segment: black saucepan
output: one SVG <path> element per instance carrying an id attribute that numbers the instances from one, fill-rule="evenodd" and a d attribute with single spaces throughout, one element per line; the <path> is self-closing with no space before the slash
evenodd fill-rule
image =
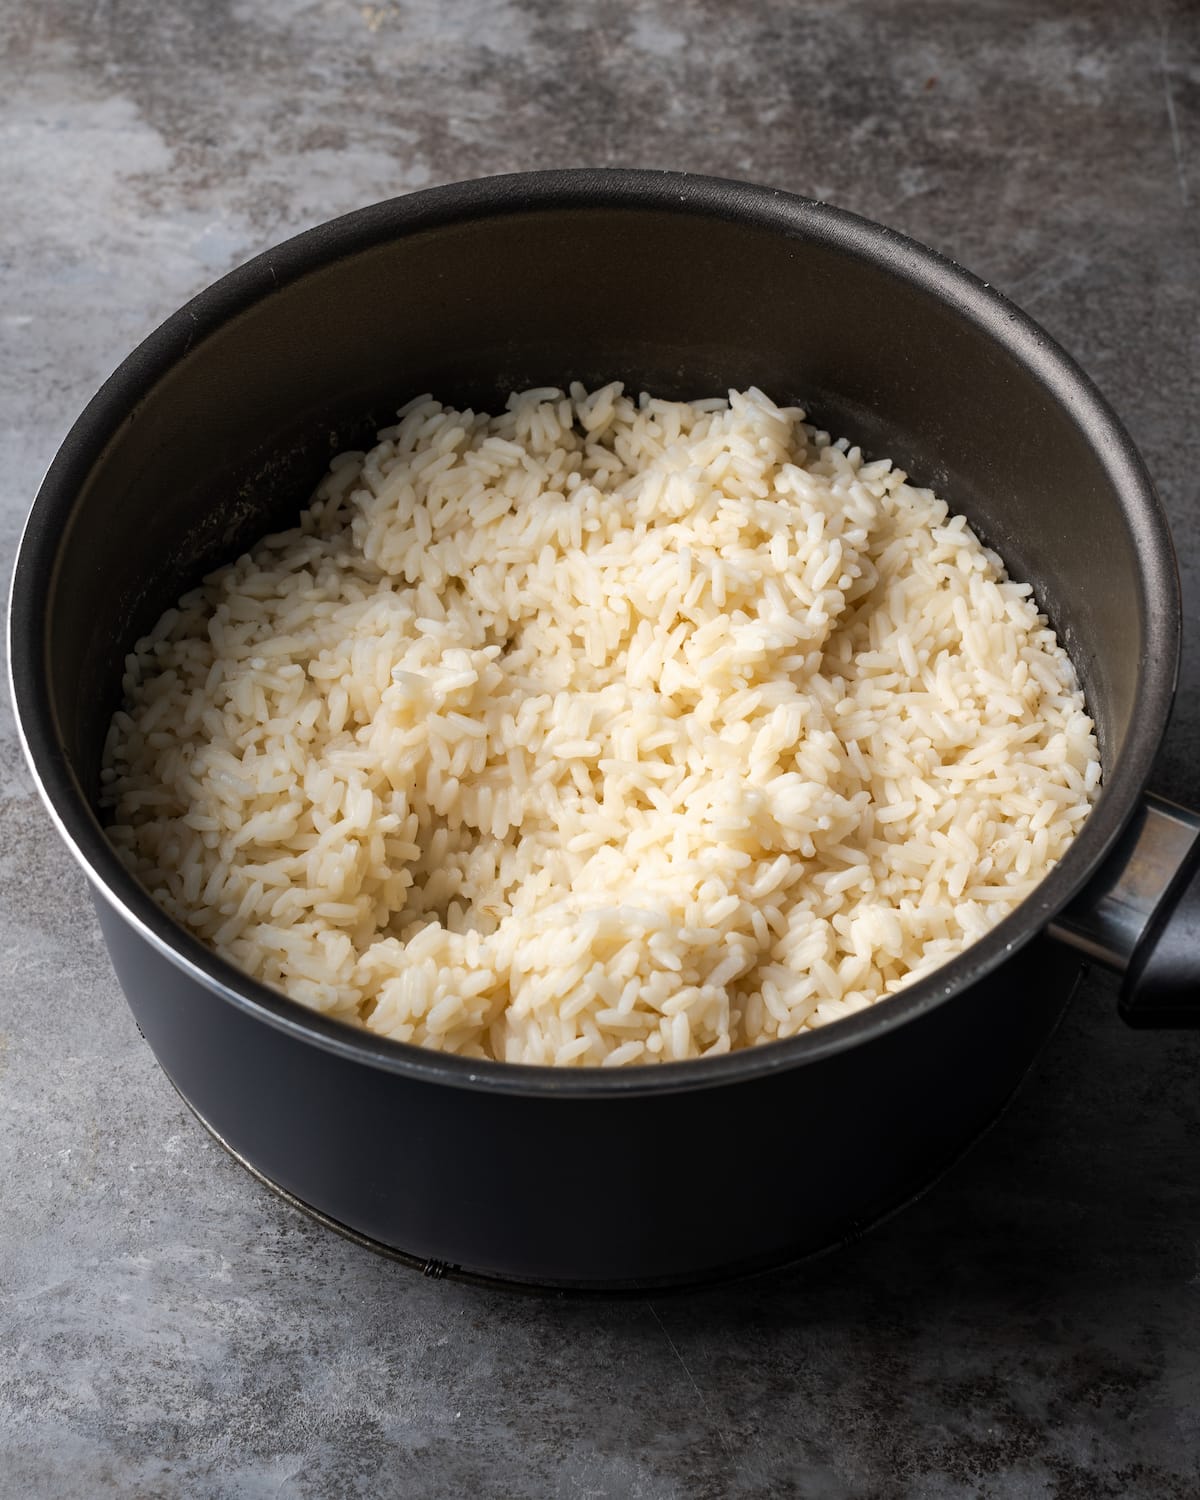
<path id="1" fill-rule="evenodd" d="M 758 187 L 673 174 L 588 170 L 473 181 L 379 204 L 306 233 L 233 272 L 175 314 L 128 358 L 82 414 L 49 469 L 20 544 L 10 614 L 12 690 L 31 767 L 55 822 L 88 876 L 114 965 L 142 1032 L 180 1093 L 212 1131 L 257 1174 L 333 1224 L 440 1273 L 573 1287 L 629 1287 L 700 1280 L 795 1258 L 849 1237 L 923 1188 L 995 1118 L 1057 1020 L 1087 954 L 1126 969 L 1127 1020 L 1188 1025 L 1200 1018 L 1196 819 L 1143 793 L 1172 703 L 1181 609 L 1168 529 L 1141 461 L 1108 407 L 1072 362 L 1007 300 L 937 254 L 847 213 Z M 455 402 L 494 407 L 514 387 L 615 379 L 668 396 L 695 398 L 754 383 L 940 490 L 1034 590 L 1079 666 L 1102 743 L 1104 793 L 1074 846 L 1031 899 L 957 960 L 883 1004 L 807 1036 L 717 1059 L 632 1070 L 555 1070 L 461 1060 L 372 1036 L 313 1014 L 233 970 L 160 912 L 111 852 L 95 810 L 102 737 L 118 698 L 122 655 L 188 584 L 298 512 L 334 452 L 365 444 L 403 401 L 426 389 Z"/>

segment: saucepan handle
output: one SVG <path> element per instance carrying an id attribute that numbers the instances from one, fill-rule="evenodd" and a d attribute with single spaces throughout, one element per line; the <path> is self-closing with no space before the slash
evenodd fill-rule
<path id="1" fill-rule="evenodd" d="M 1051 926 L 1051 934 L 1123 975 L 1119 1012 L 1129 1025 L 1139 1027 L 1200 1027 L 1200 815 L 1149 793 L 1122 839 L 1088 886 Z"/>

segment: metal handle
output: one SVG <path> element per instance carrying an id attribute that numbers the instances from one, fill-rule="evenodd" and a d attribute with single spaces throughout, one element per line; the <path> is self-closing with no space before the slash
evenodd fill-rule
<path id="1" fill-rule="evenodd" d="M 1200 815 L 1149 793 L 1120 842 L 1082 894 L 1050 925 L 1050 934 L 1124 976 L 1120 1002 L 1121 1015 L 1131 1026 L 1200 1026 Z"/>

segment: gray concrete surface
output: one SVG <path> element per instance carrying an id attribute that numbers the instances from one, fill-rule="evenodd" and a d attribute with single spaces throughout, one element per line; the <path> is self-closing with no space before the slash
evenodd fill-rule
<path id="1" fill-rule="evenodd" d="M 0 1495 L 771 1497 L 1193 1497 L 1200 1492 L 1200 1037 L 1123 1032 L 1108 980 L 1090 980 L 1017 1104 L 987 1140 L 924 1201 L 834 1261 L 698 1297 L 606 1304 L 524 1299 L 424 1281 L 320 1231 L 259 1188 L 194 1125 L 140 1041 L 112 976 L 77 873 L 32 794 L 4 702 L 0 733 Z M 677 167 L 754 178 L 838 202 L 934 243 L 1012 294 L 1077 354 L 1122 411 L 1149 460 L 1176 529 L 1187 591 L 1189 652 L 1180 708 L 1163 750 L 1160 786 L 1181 799 L 1200 797 L 1199 426 L 1200 12 L 1185 0 L 1135 6 L 1029 0 L 746 0 L 746 4 L 545 0 L 357 2 L 4 1 L 0 6 L 0 552 L 5 573 L 41 470 L 96 383 L 169 310 L 225 269 L 288 233 L 367 201 L 430 183 L 512 169 L 601 162 Z"/>

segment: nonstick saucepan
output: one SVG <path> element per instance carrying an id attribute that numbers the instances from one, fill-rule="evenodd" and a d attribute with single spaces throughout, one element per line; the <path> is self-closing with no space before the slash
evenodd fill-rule
<path id="1" fill-rule="evenodd" d="M 115 968 L 141 1031 L 190 1108 L 254 1173 L 334 1226 L 438 1274 L 575 1288 L 630 1288 L 700 1281 L 799 1258 L 852 1236 L 926 1187 L 997 1116 L 1053 1027 L 1088 956 L 1126 971 L 1122 1010 L 1132 1024 L 1194 1025 L 1200 1018 L 1199 820 L 1144 790 L 1170 711 L 1180 642 L 1180 596 L 1168 529 L 1141 460 L 1108 406 L 1068 357 L 1015 306 L 949 261 L 899 235 L 832 207 L 754 186 L 669 173 L 582 169 L 461 183 L 378 204 L 305 233 L 229 274 L 168 319 L 112 375 L 71 430 L 40 489 L 19 549 L 9 618 L 13 696 L 30 766 L 54 821 L 87 875 Z M 534 1068 L 446 1056 L 372 1035 L 316 1014 L 237 972 L 159 910 L 109 848 L 96 808 L 101 750 L 127 651 L 187 586 L 297 515 L 334 453 L 363 445 L 417 392 L 493 410 L 513 388 L 611 381 L 692 400 L 755 384 L 938 490 L 1033 589 L 1079 669 L 1102 747 L 1104 790 L 1075 844 L 1032 897 L 956 960 L 875 1007 L 801 1037 L 713 1059 L 624 1070 Z"/>

